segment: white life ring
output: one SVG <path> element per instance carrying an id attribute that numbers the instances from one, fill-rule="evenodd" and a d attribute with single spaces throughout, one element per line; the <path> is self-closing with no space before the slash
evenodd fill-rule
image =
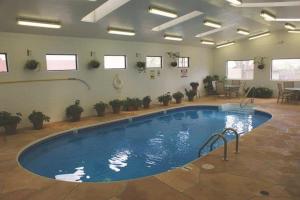
<path id="1" fill-rule="evenodd" d="M 118 75 L 116 75 L 113 80 L 113 85 L 115 89 L 119 90 L 123 88 L 123 82 Z"/>

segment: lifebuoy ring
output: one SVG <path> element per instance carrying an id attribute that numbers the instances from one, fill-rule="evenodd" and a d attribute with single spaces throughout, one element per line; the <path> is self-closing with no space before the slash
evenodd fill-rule
<path id="1" fill-rule="evenodd" d="M 119 90 L 123 88 L 123 82 L 118 75 L 116 75 L 113 80 L 113 85 L 115 89 Z"/>

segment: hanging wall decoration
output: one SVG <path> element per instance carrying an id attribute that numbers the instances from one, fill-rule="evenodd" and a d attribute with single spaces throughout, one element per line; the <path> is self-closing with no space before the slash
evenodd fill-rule
<path id="1" fill-rule="evenodd" d="M 254 59 L 254 63 L 257 67 L 258 69 L 263 70 L 265 67 L 265 61 L 266 57 L 255 57 Z"/>
<path id="2" fill-rule="evenodd" d="M 140 53 L 136 53 L 137 63 L 136 62 L 136 67 L 139 73 L 144 72 L 145 74 L 146 70 L 146 63 L 147 62 L 143 61 L 142 56 Z"/>
<path id="3" fill-rule="evenodd" d="M 28 49 L 27 50 L 27 57 L 29 57 L 29 58 L 26 62 L 24 68 L 28 70 L 33 70 L 31 71 L 35 70 L 38 70 L 39 68 L 39 62 L 34 59 L 32 59 L 32 51 Z"/>
<path id="4" fill-rule="evenodd" d="M 92 59 L 90 61 L 88 64 L 88 68 L 91 69 L 95 69 L 99 68 L 101 64 L 96 58 L 96 53 L 92 51 L 91 51 L 90 55 Z"/>
<path id="5" fill-rule="evenodd" d="M 180 57 L 180 53 L 178 52 L 167 52 L 168 55 L 171 61 L 170 64 L 171 67 L 177 67 L 178 65 L 178 58 Z"/>

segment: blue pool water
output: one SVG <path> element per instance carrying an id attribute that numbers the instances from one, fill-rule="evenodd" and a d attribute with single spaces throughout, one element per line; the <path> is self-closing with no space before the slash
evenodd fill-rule
<path id="1" fill-rule="evenodd" d="M 21 153 L 19 160 L 20 164 L 25 168 L 39 175 L 55 179 L 78 182 L 97 182 L 116 181 L 137 178 L 157 174 L 186 164 L 197 158 L 199 147 L 213 134 L 224 129 L 226 127 L 231 127 L 237 129 L 239 133 L 244 134 L 264 123 L 272 117 L 269 114 L 257 111 L 253 114 L 241 114 L 219 111 L 218 107 L 212 106 L 190 106 L 171 110 L 145 116 L 84 129 L 80 130 L 76 133 L 70 132 L 41 141 L 31 146 Z M 234 139 L 234 135 L 229 134 L 227 139 Z M 203 153 L 208 153 L 209 149 L 205 149 Z M 223 143 L 218 143 L 219 147 Z"/>

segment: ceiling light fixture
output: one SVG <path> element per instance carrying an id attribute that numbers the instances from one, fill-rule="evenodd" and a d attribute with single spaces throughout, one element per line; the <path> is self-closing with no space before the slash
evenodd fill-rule
<path id="1" fill-rule="evenodd" d="M 273 14 L 265 10 L 261 11 L 260 17 L 261 16 L 262 17 L 267 21 L 275 21 L 276 20 L 276 16 Z"/>
<path id="2" fill-rule="evenodd" d="M 249 40 L 252 40 L 267 36 L 271 35 L 270 34 L 270 32 L 268 31 L 266 32 L 265 32 L 251 36 L 250 35 Z"/>
<path id="3" fill-rule="evenodd" d="M 204 20 L 203 24 L 210 27 L 216 28 L 220 28 L 223 26 L 221 24 L 210 20 Z"/>
<path id="4" fill-rule="evenodd" d="M 243 3 L 239 0 L 225 0 L 228 2 L 232 5 L 235 6 L 241 5 Z"/>
<path id="5" fill-rule="evenodd" d="M 224 43 L 217 46 L 216 48 L 221 48 L 233 45 L 236 43 L 234 42 L 227 42 L 229 43 Z"/>
<path id="6" fill-rule="evenodd" d="M 285 22 L 300 22 L 300 18 L 276 18 L 275 21 L 279 21 L 280 23 L 280 21 Z"/>
<path id="7" fill-rule="evenodd" d="M 295 33 L 299 34 L 300 33 L 300 29 L 295 29 L 297 30 L 289 30 L 288 33 Z"/>
<path id="8" fill-rule="evenodd" d="M 264 8 L 271 7 L 289 7 L 300 6 L 300 1 L 283 1 L 279 2 L 278 1 L 274 2 L 264 2 L 258 3 L 260 2 L 254 3 L 243 3 L 239 5 L 234 5 L 238 7 L 249 8 L 261 8 L 266 7 Z"/>
<path id="9" fill-rule="evenodd" d="M 86 22 L 94 23 L 98 21 L 115 10 L 122 6 L 130 1 L 131 0 L 107 0 L 107 1 L 91 12 L 81 19 L 81 21 Z"/>
<path id="10" fill-rule="evenodd" d="M 198 16 L 203 14 L 202 12 L 198 11 L 194 11 L 192 12 L 187 14 L 172 20 L 163 24 L 153 28 L 152 31 L 161 31 L 169 28 L 184 22 L 194 18 Z"/>
<path id="11" fill-rule="evenodd" d="M 288 23 L 284 23 L 286 24 L 284 25 L 286 29 L 293 30 L 297 29 L 296 28 L 296 26 L 292 24 Z"/>
<path id="12" fill-rule="evenodd" d="M 17 18 L 17 23 L 18 25 L 27 26 L 37 27 L 46 28 L 58 29 L 62 27 L 62 25 L 58 22 L 38 20 L 34 20 L 30 19 L 19 18 L 18 20 Z"/>
<path id="13" fill-rule="evenodd" d="M 243 35 L 248 35 L 251 33 L 247 30 L 243 29 L 237 29 L 237 33 Z"/>
<path id="14" fill-rule="evenodd" d="M 210 40 L 201 40 L 201 44 L 210 45 L 215 45 L 215 42 Z"/>
<path id="15" fill-rule="evenodd" d="M 149 13 L 163 16 L 171 18 L 175 18 L 178 17 L 177 13 L 175 13 L 175 12 L 160 8 L 154 7 L 150 6 L 152 7 L 149 7 Z"/>
<path id="16" fill-rule="evenodd" d="M 135 34 L 136 33 L 132 30 L 128 30 L 116 28 L 108 28 L 108 33 L 111 34 L 121 35 L 130 36 L 134 36 Z"/>
<path id="17" fill-rule="evenodd" d="M 183 40 L 182 36 L 174 36 L 170 35 L 166 35 L 165 34 L 164 39 L 169 40 L 178 41 L 182 41 Z"/>

